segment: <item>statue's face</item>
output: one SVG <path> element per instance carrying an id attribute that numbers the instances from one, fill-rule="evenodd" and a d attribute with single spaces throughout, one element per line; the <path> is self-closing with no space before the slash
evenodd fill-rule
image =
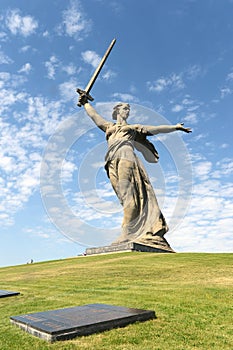
<path id="1" fill-rule="evenodd" d="M 119 106 L 118 109 L 118 114 L 119 114 L 121 118 L 126 120 L 128 118 L 130 110 L 130 108 L 128 104 L 123 104 Z"/>

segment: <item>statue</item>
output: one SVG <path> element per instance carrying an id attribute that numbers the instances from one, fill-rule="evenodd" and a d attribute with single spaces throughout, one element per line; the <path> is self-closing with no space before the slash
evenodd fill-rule
<path id="1" fill-rule="evenodd" d="M 129 242 L 133 242 L 153 247 L 173 251 L 164 237 L 168 229 L 165 219 L 160 209 L 151 183 L 142 163 L 135 153 L 135 148 L 142 153 L 147 162 L 156 163 L 159 157 L 157 151 L 147 137 L 158 134 L 174 132 L 178 130 L 188 133 L 190 133 L 192 129 L 183 127 L 183 123 L 175 125 L 165 125 L 155 126 L 135 124 L 131 125 L 126 122 L 130 112 L 130 105 L 126 103 L 119 103 L 113 109 L 113 122 L 105 120 L 94 108 L 88 101 L 94 101 L 93 97 L 89 93 L 115 43 L 116 39 L 114 39 L 105 54 L 85 89 L 86 90 L 76 89 L 80 96 L 78 106 L 84 106 L 87 114 L 93 121 L 105 134 L 108 145 L 108 149 L 105 159 L 105 168 L 113 188 L 123 208 L 124 214 L 122 225 L 122 232 L 120 236 L 113 244 L 117 244 Z"/>
<path id="2" fill-rule="evenodd" d="M 105 134 L 108 145 L 108 150 L 105 159 L 105 168 L 113 188 L 123 208 L 124 214 L 122 225 L 122 232 L 119 238 L 114 242 L 115 244 L 132 241 L 146 245 L 159 246 L 167 246 L 168 244 L 164 237 L 168 229 L 165 219 L 159 208 L 157 200 L 152 186 L 142 163 L 135 153 L 135 148 L 141 152 L 147 161 L 156 163 L 158 160 L 158 154 L 153 145 L 147 139 L 148 136 L 164 133 L 174 132 L 178 130 L 188 133 L 191 132 L 190 128 L 185 128 L 183 124 L 154 126 L 137 124 L 131 125 L 126 122 L 130 112 L 130 106 L 126 103 L 120 103 L 115 106 L 113 110 L 113 122 L 108 121 L 98 114 L 97 112 L 89 102 L 85 94 L 80 94 L 79 103 L 84 106 L 87 114 L 93 121 Z"/>

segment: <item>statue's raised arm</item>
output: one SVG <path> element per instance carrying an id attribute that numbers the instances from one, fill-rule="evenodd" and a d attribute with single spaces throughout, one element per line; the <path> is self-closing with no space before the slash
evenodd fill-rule
<path id="1" fill-rule="evenodd" d="M 109 122 L 102 117 L 94 108 L 89 102 L 88 104 L 88 100 L 85 94 L 85 93 L 79 96 L 79 103 L 84 106 L 85 110 L 87 114 L 100 129 L 105 132 L 109 124 Z"/>

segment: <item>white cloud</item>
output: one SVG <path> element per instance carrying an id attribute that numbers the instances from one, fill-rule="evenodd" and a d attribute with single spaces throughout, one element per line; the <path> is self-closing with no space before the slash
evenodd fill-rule
<path id="1" fill-rule="evenodd" d="M 174 73 L 167 77 L 162 77 L 153 82 L 148 81 L 147 84 L 149 91 L 161 92 L 166 89 L 168 88 L 177 89 L 182 89 L 185 87 L 185 83 L 184 85 L 182 74 L 176 74 Z"/>
<path id="2" fill-rule="evenodd" d="M 0 108 L 0 113 L 2 114 L 3 112 L 8 110 L 11 106 L 17 102 L 21 102 L 25 101 L 27 94 L 22 92 L 18 92 L 18 91 L 13 88 L 15 88 L 23 82 L 26 80 L 22 79 L 21 78 L 21 77 L 17 75 L 10 75 L 9 73 L 5 72 L 1 72 L 0 75 L 0 97 L 1 101 Z"/>
<path id="3" fill-rule="evenodd" d="M 54 242 L 58 243 L 62 240 L 66 242 L 66 243 L 70 243 L 71 241 L 61 237 L 60 233 L 57 232 L 56 228 L 52 227 L 53 226 L 49 227 L 48 226 L 46 221 L 46 226 L 39 226 L 39 225 L 32 228 L 33 227 L 28 227 L 24 228 L 24 231 L 31 237 L 41 237 L 42 239 L 49 240 L 49 239 Z"/>
<path id="4" fill-rule="evenodd" d="M 224 86 L 220 88 L 220 95 L 221 99 L 223 99 L 227 96 L 232 94 L 233 92 L 233 84 L 232 86 L 233 80 L 233 72 L 229 72 L 231 73 L 228 73 L 225 79 L 225 81 Z"/>
<path id="5" fill-rule="evenodd" d="M 173 87 L 177 89 L 182 89 L 186 86 L 185 85 L 183 81 L 182 74 L 172 74 L 170 78 L 171 83 L 169 84 Z"/>
<path id="6" fill-rule="evenodd" d="M 232 72 L 228 74 L 226 80 L 228 80 L 232 81 L 233 79 L 233 72 Z"/>
<path id="7" fill-rule="evenodd" d="M 52 55 L 49 60 L 45 62 L 45 66 L 47 69 L 47 77 L 50 79 L 55 79 L 55 76 L 56 70 L 60 63 L 59 62 L 59 61 L 55 55 Z"/>
<path id="8" fill-rule="evenodd" d="M 14 141 L 14 147 L 15 151 L 14 156 L 8 157 L 3 155 L 1 158 L 0 166 L 2 169 L 4 175 L 5 181 L 4 191 L 1 192 L 1 208 L 0 213 L 6 216 L 6 220 L 2 221 L 2 225 L 8 225 L 13 223 L 13 218 L 15 213 L 22 208 L 25 203 L 31 195 L 38 185 L 39 181 L 39 162 L 33 163 L 29 161 L 28 155 L 26 155 L 19 143 Z M 7 146 L 5 141 L 4 143 L 6 147 L 4 151 L 6 154 L 10 149 L 8 144 Z"/>
<path id="9" fill-rule="evenodd" d="M 69 101 L 74 98 L 75 94 L 74 93 L 76 89 L 76 84 L 74 80 L 72 79 L 70 80 L 65 82 L 59 85 L 59 89 L 60 93 L 61 96 L 63 101 Z"/>
<path id="10" fill-rule="evenodd" d="M 201 68 L 199 65 L 194 65 L 190 67 L 189 67 L 181 72 L 179 73 L 171 73 L 170 75 L 166 76 L 159 77 L 157 80 L 153 81 L 148 81 L 147 84 L 149 91 L 156 92 L 160 93 L 161 92 L 168 89 L 177 90 L 184 89 L 187 81 L 196 79 L 196 77 L 202 73 Z"/>
<path id="11" fill-rule="evenodd" d="M 4 32 L 0 32 L 0 39 L 2 42 L 7 41 L 7 34 Z"/>
<path id="12" fill-rule="evenodd" d="M 116 77 L 117 74 L 113 71 L 111 70 L 107 70 L 103 75 L 103 79 L 107 80 L 111 80 Z"/>
<path id="13" fill-rule="evenodd" d="M 55 79 L 55 75 L 58 69 L 61 71 L 65 72 L 68 75 L 73 75 L 78 71 L 73 63 L 71 63 L 67 65 L 63 65 L 61 61 L 54 55 L 52 55 L 49 59 L 49 60 L 44 63 L 45 66 L 47 70 L 47 77 L 54 80 Z"/>
<path id="14" fill-rule="evenodd" d="M 69 6 L 63 13 L 63 18 L 62 23 L 58 28 L 58 30 L 61 34 L 64 33 L 69 36 L 73 37 L 77 40 L 82 40 L 90 31 L 92 27 L 92 22 L 91 20 L 87 18 L 87 16 L 83 10 L 80 1 L 76 0 L 71 0 Z"/>
<path id="15" fill-rule="evenodd" d="M 75 74 L 77 70 L 74 64 L 72 63 L 71 63 L 67 65 L 62 67 L 63 72 L 64 71 L 69 75 L 73 75 Z"/>
<path id="16" fill-rule="evenodd" d="M 6 16 L 5 22 L 7 27 L 11 32 L 11 33 L 15 35 L 19 34 L 24 36 L 26 37 L 34 33 L 38 26 L 38 22 L 31 16 L 27 15 L 28 16 L 21 16 L 20 11 L 19 9 L 9 10 Z"/>
<path id="17" fill-rule="evenodd" d="M 198 102 L 191 99 L 189 95 L 186 95 L 182 100 L 180 103 L 177 103 L 171 108 L 172 112 L 179 113 L 177 112 L 185 111 L 185 115 L 182 118 L 183 121 L 193 124 L 196 124 L 198 121 L 198 116 L 195 111 L 199 109 L 202 104 L 201 102 Z M 173 103 L 173 102 L 174 101 L 170 102 Z"/>
<path id="18" fill-rule="evenodd" d="M 229 175 L 233 173 L 233 160 L 225 159 L 215 164 L 197 156 L 193 164 L 194 171 L 193 190 L 192 198 L 190 207 L 180 226 L 173 231 L 167 234 L 167 238 L 169 242 L 175 250 L 180 251 L 215 252 L 232 251 L 233 243 L 232 235 L 230 229 L 233 224 L 232 212 L 233 212 L 233 193 L 231 181 L 229 182 Z M 169 213 L 168 207 L 165 212 Z M 171 201 L 168 197 L 168 203 Z"/>
<path id="19" fill-rule="evenodd" d="M 197 115 L 194 113 L 190 113 L 186 115 L 185 114 L 185 118 L 184 116 L 183 119 L 184 121 L 192 124 L 196 124 L 198 122 Z"/>
<path id="20" fill-rule="evenodd" d="M 47 30 L 43 32 L 42 36 L 45 37 L 49 37 L 49 32 Z"/>
<path id="21" fill-rule="evenodd" d="M 160 78 L 158 79 L 154 82 L 147 82 L 147 85 L 149 89 L 149 91 L 153 91 L 160 92 L 164 90 L 169 84 L 167 79 L 163 78 Z"/>
<path id="22" fill-rule="evenodd" d="M 233 163 L 232 159 L 228 158 L 223 158 L 221 161 L 217 162 L 217 165 L 222 175 L 229 175 L 233 174 Z"/>
<path id="23" fill-rule="evenodd" d="M 89 64 L 94 68 L 96 68 L 98 65 L 101 59 L 101 58 L 96 52 L 89 50 L 88 50 L 84 52 L 83 51 L 81 55 L 83 60 L 84 60 L 84 62 Z"/>
<path id="24" fill-rule="evenodd" d="M 29 97 L 28 95 L 12 90 L 6 86 L 11 84 L 11 75 L 2 73 L 0 76 L 5 87 L 0 90 L 2 102 L 0 112 L 9 109 L 9 118 L 5 117 L 6 120 L 0 119 L 1 149 L 0 150 L 0 165 L 1 175 L 0 182 L 1 186 L 0 201 L 0 213 L 2 225 L 12 225 L 15 213 L 22 209 L 34 192 L 39 189 L 40 167 L 42 152 L 47 142 L 47 136 L 53 132 L 62 118 L 62 114 L 61 101 L 54 101 L 50 102 L 42 97 Z M 14 113 L 13 105 L 19 102 L 24 104 L 23 112 Z M 65 178 L 68 178 L 68 171 L 70 167 L 66 165 Z M 12 123 L 13 117 L 17 118 L 17 123 Z"/>
<path id="25" fill-rule="evenodd" d="M 188 68 L 185 73 L 187 77 L 187 79 L 193 80 L 197 78 L 202 72 L 202 70 L 200 66 L 196 64 L 197 65 L 193 65 L 189 67 Z"/>
<path id="26" fill-rule="evenodd" d="M 21 46 L 20 52 L 24 52 L 23 53 L 28 51 L 31 47 L 30 45 L 26 45 L 22 47 Z"/>
<path id="27" fill-rule="evenodd" d="M 88 50 L 84 52 L 83 51 L 81 55 L 84 62 L 90 64 L 95 70 L 99 64 L 100 60 L 101 62 L 101 58 L 95 51 L 89 50 Z M 105 80 L 109 80 L 113 79 L 116 75 L 117 74 L 113 71 L 109 69 L 103 73 L 102 78 Z"/>
<path id="28" fill-rule="evenodd" d="M 75 164 L 72 162 L 68 160 L 64 160 L 63 162 L 62 169 L 62 181 L 67 182 L 71 181 L 73 176 L 73 173 L 76 168 Z"/>
<path id="29" fill-rule="evenodd" d="M 207 179 L 209 177 L 212 166 L 212 163 L 209 161 L 203 161 L 195 164 L 193 168 L 194 168 L 194 173 L 195 171 L 196 177 L 197 177 L 201 179 Z"/>
<path id="30" fill-rule="evenodd" d="M 100 227 L 101 228 L 107 227 L 112 228 L 120 226 L 122 219 L 122 208 L 116 196 L 111 187 L 108 183 L 104 183 L 103 188 L 94 191 L 78 192 L 74 194 L 72 200 L 74 204 L 72 209 L 76 214 L 82 221 L 90 223 L 95 222 L 96 228 Z"/>
<path id="31" fill-rule="evenodd" d="M 194 101 L 192 100 L 191 99 L 189 95 L 186 95 L 184 99 L 182 100 L 182 104 L 186 106 L 188 106 L 193 105 Z"/>
<path id="32" fill-rule="evenodd" d="M 12 157 L 6 156 L 2 156 L 0 159 L 0 168 L 4 169 L 5 172 L 10 172 L 12 170 L 12 166 L 14 162 L 14 158 Z"/>
<path id="33" fill-rule="evenodd" d="M 115 93 L 112 95 L 113 97 L 114 98 L 124 102 L 136 102 L 139 100 L 136 97 L 130 94 L 126 93 Z"/>
<path id="34" fill-rule="evenodd" d="M 196 142 L 204 139 L 208 136 L 205 134 L 199 134 L 195 136 L 194 135 L 193 140 Z"/>
<path id="35" fill-rule="evenodd" d="M 222 99 L 231 94 L 232 94 L 232 89 L 229 87 L 224 87 L 220 89 L 220 94 Z"/>
<path id="36" fill-rule="evenodd" d="M 229 144 L 225 143 L 224 143 L 219 147 L 223 149 L 230 147 L 229 146 Z"/>
<path id="37" fill-rule="evenodd" d="M 183 106 L 182 105 L 176 104 L 176 105 L 172 107 L 172 111 L 175 112 L 181 112 L 179 111 L 183 110 Z"/>
<path id="38" fill-rule="evenodd" d="M 29 74 L 29 72 L 30 72 L 32 68 L 30 63 L 25 63 L 27 64 L 24 64 L 18 72 L 20 73 L 24 73 Z"/>
<path id="39" fill-rule="evenodd" d="M 0 64 L 9 64 L 13 63 L 13 60 L 9 57 L 2 51 L 0 49 Z"/>

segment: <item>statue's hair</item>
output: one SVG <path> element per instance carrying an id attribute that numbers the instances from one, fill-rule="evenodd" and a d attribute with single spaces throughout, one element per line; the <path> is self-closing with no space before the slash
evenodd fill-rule
<path id="1" fill-rule="evenodd" d="M 123 105 L 127 105 L 129 107 L 131 106 L 127 103 L 121 102 L 119 103 L 118 104 L 114 106 L 113 110 L 112 117 L 113 120 L 117 120 L 117 116 L 119 108 L 120 107 Z"/>

